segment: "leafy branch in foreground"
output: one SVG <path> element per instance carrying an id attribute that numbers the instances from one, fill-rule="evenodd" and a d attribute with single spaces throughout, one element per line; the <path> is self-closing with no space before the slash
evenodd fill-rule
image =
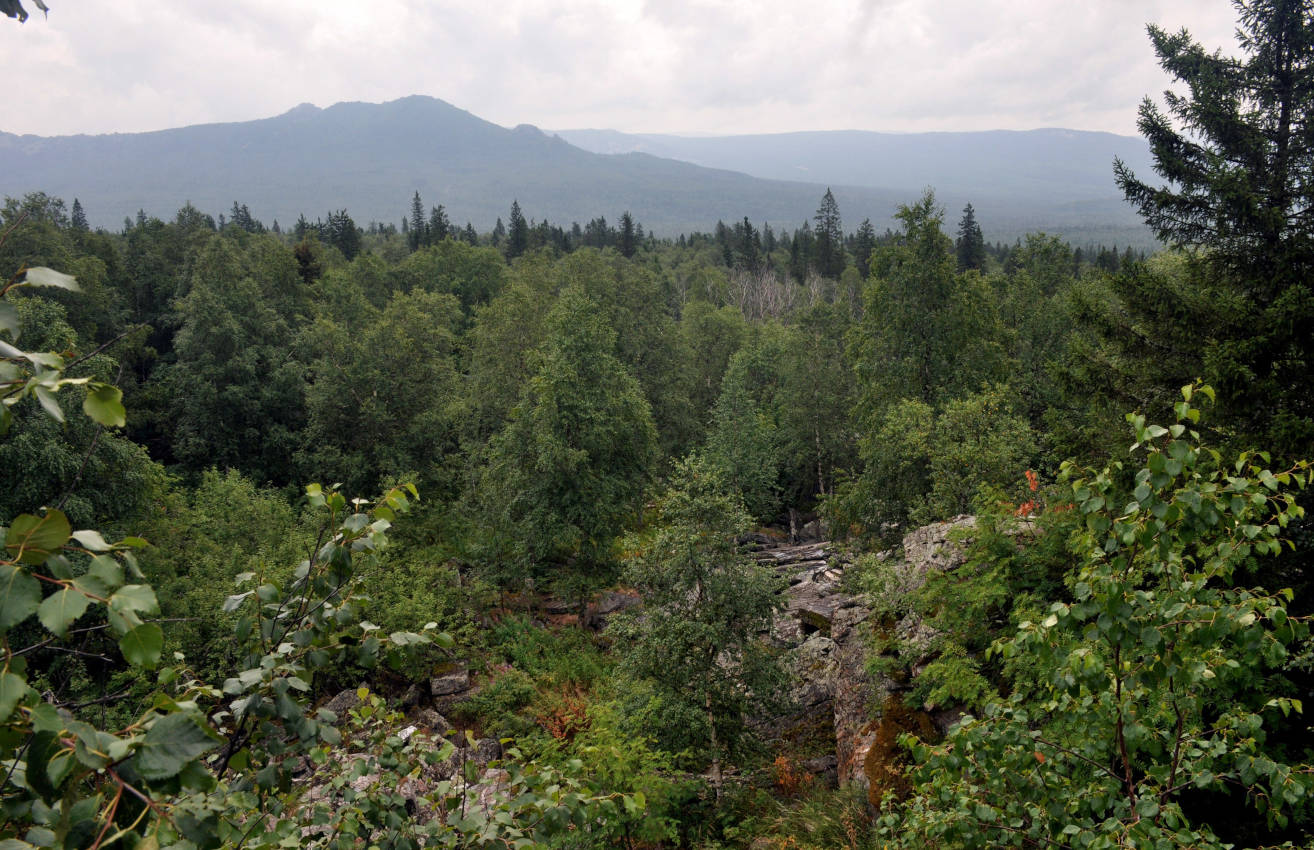
<path id="1" fill-rule="evenodd" d="M 1280 552 L 1284 530 L 1304 513 L 1295 496 L 1313 477 L 1306 461 L 1275 472 L 1266 453 L 1247 452 L 1230 461 L 1201 442 L 1194 398 L 1214 391 L 1199 385 L 1184 387 L 1172 426 L 1149 425 L 1141 415 L 1128 415 L 1135 437 L 1131 451 L 1142 462 L 1127 493 L 1122 463 L 1097 471 L 1066 463 L 1063 473 L 1072 503 L 1084 521 L 1069 546 L 1079 565 L 1071 579 L 1071 602 L 1055 602 L 1041 623 L 1023 622 L 1016 635 L 994 647 L 1005 657 L 1026 657 L 1041 673 L 1030 694 L 1020 687 L 1010 700 L 990 705 L 981 718 L 967 717 L 940 746 L 909 741 L 919 765 L 912 771 L 917 791 L 906 804 L 888 806 L 881 828 L 901 846 L 1024 847 L 1220 847 L 1223 843 L 1208 824 L 1194 823 L 1184 803 L 1192 793 L 1239 793 L 1278 829 L 1314 795 L 1314 766 L 1286 760 L 1265 734 L 1278 716 L 1303 711 L 1301 700 L 1283 694 L 1269 672 L 1286 660 L 1289 646 L 1308 635 L 1308 621 L 1288 614 L 1292 591 L 1269 592 L 1238 581 L 1259 557 Z"/>
<path id="2" fill-rule="evenodd" d="M 27 352 L 17 347 L 21 326 L 18 312 L 13 304 L 3 299 L 13 290 L 31 286 L 46 286 L 78 291 L 76 278 L 42 267 L 21 269 L 0 288 L 0 436 L 7 432 L 12 422 L 11 408 L 29 397 L 35 397 L 47 414 L 62 424 L 66 419 L 56 395 L 63 387 L 73 385 L 85 386 L 87 391 L 83 404 L 83 413 L 102 426 L 122 427 L 126 422 L 121 391 L 113 385 L 84 378 L 69 378 L 64 375 L 70 364 L 68 353 L 42 352 Z M 3 339 L 7 332 L 10 342 Z"/>
<path id="3" fill-rule="evenodd" d="M 310 484 L 305 497 L 320 519 L 317 541 L 288 579 L 250 573 L 237 577 L 241 591 L 227 598 L 223 610 L 237 616 L 234 635 L 244 668 L 218 688 L 198 679 L 180 662 L 157 672 L 155 689 L 132 721 L 110 731 L 87 720 L 98 701 L 58 706 L 31 684 L 29 652 L 79 650 L 65 645 L 73 634 L 100 630 L 117 636 L 120 658 L 96 657 L 146 675 L 160 664 L 164 635 L 159 623 L 145 620 L 160 613 L 155 593 L 138 568 L 135 554 L 147 541 L 132 536 L 111 544 L 96 530 L 73 530 L 67 516 L 56 508 L 20 515 L 0 530 L 0 826 L 0 848 L 179 847 L 375 846 L 388 848 L 513 846 L 536 847 L 565 830 L 606 833 L 615 813 L 642 809 L 642 795 L 587 796 L 576 764 L 563 770 L 511 768 L 481 787 L 472 776 L 441 780 L 414 798 L 400 792 L 425 767 L 439 766 L 451 755 L 452 744 L 394 730 L 399 718 L 385 713 L 375 697 L 349 719 L 356 737 L 344 758 L 336 714 L 312 707 L 316 672 L 332 667 L 372 667 L 382 660 L 401 667 L 424 645 L 452 645 L 431 623 L 419 632 L 382 633 L 362 617 L 361 568 L 376 564 L 392 523 L 419 497 L 413 484 L 393 489 L 373 504 Z M 33 394 L 50 417 L 64 421 L 54 393 L 67 384 L 87 384 L 86 414 L 105 425 L 123 425 L 119 389 L 63 376 L 65 356 L 32 354 L 0 339 L 0 397 L 4 410 Z M 76 286 L 72 278 L 42 269 L 30 269 L 8 281 L 0 296 L 25 285 Z M 0 327 L 17 343 L 16 313 L 0 311 Z M 428 816 L 414 817 L 418 799 Z"/>

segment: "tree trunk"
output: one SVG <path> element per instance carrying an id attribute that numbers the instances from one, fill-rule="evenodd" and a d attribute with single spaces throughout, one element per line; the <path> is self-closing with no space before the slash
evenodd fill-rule
<path id="1" fill-rule="evenodd" d="M 722 783 L 721 760 L 715 725 L 715 717 L 712 707 L 710 691 L 706 696 L 705 706 L 710 737 L 710 746 L 712 757 L 710 776 L 714 794 L 714 801 L 719 806 L 721 797 Z"/>

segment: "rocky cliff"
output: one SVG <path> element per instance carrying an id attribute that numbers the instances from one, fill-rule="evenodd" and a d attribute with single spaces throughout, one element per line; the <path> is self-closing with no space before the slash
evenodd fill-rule
<path id="1" fill-rule="evenodd" d="M 944 732 L 958 717 L 954 711 L 929 712 L 907 707 L 902 696 L 909 686 L 909 674 L 927 662 L 934 633 L 915 613 L 876 616 L 861 597 L 846 587 L 845 576 L 852 559 L 831 544 L 826 542 L 765 549 L 755 556 L 787 578 L 786 605 L 773 624 L 770 640 L 790 654 L 795 712 L 774 722 L 772 732 L 788 740 L 833 741 L 833 755 L 819 754 L 803 763 L 812 772 L 831 776 L 840 783 L 857 783 L 868 789 L 873 801 L 897 782 L 898 735 L 906 730 L 929 738 Z M 920 528 L 904 536 L 901 548 L 877 556 L 888 563 L 898 593 L 911 594 L 921 587 L 933 571 L 951 571 L 962 565 L 974 518 L 965 516 Z M 867 659 L 880 635 L 897 639 L 883 642 L 899 647 L 888 672 L 873 673 Z"/>

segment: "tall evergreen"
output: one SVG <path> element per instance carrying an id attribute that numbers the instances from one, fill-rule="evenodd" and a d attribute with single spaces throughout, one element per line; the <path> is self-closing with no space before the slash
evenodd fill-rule
<path id="1" fill-rule="evenodd" d="M 844 269 L 845 265 L 842 225 L 839 209 L 831 190 L 827 188 L 814 218 L 816 225 L 815 233 L 814 266 L 817 272 L 825 277 L 837 279 Z"/>
<path id="2" fill-rule="evenodd" d="M 734 229 L 735 255 L 735 265 L 750 271 L 755 271 L 761 266 L 762 258 L 762 247 L 759 235 L 746 215 L 741 222 L 736 223 Z"/>
<path id="3" fill-rule="evenodd" d="M 618 237 L 618 247 L 622 255 L 628 258 L 633 256 L 637 249 L 637 241 L 635 223 L 631 213 L 627 210 L 622 214 Z"/>
<path id="4" fill-rule="evenodd" d="M 437 243 L 447 238 L 451 231 L 451 225 L 443 205 L 440 204 L 431 208 L 428 224 L 428 235 L 431 243 Z"/>
<path id="5" fill-rule="evenodd" d="M 88 222 L 84 211 L 79 200 L 75 197 L 73 203 L 71 213 L 70 225 L 73 230 L 80 232 L 85 232 L 89 230 Z"/>
<path id="6" fill-rule="evenodd" d="M 985 244 L 982 231 L 976 219 L 973 205 L 969 202 L 964 208 L 962 218 L 959 223 L 957 238 L 955 242 L 958 272 L 962 272 L 972 269 L 981 270 L 984 266 L 986 255 Z"/>
<path id="7" fill-rule="evenodd" d="M 1233 423 L 1277 449 L 1303 455 L 1314 436 L 1314 245 L 1314 137 L 1309 118 L 1314 108 L 1314 4 L 1307 0 L 1237 0 L 1241 57 L 1207 51 L 1184 30 L 1171 34 L 1152 25 L 1147 29 L 1160 64 L 1180 85 L 1181 94 L 1165 92 L 1166 113 L 1147 98 L 1140 107 L 1139 129 L 1147 138 L 1162 185 L 1146 183 L 1123 162 L 1114 163 L 1118 185 L 1157 235 L 1170 244 L 1196 250 L 1193 291 L 1184 305 L 1134 283 L 1139 276 L 1126 276 L 1120 296 L 1139 327 L 1187 323 L 1197 330 L 1198 342 L 1165 378 L 1160 394 L 1200 374 L 1215 386 Z M 1125 341 L 1129 351 L 1134 345 L 1130 328 Z"/>
<path id="8" fill-rule="evenodd" d="M 408 242 L 411 252 L 416 251 L 426 243 L 426 222 L 421 198 L 418 189 L 414 194 L 411 206 L 408 235 Z"/>
<path id="9" fill-rule="evenodd" d="M 528 248 L 529 228 L 526 220 L 517 201 L 513 200 L 510 212 L 509 223 L 507 231 L 507 237 L 506 256 L 509 261 L 524 254 Z"/>

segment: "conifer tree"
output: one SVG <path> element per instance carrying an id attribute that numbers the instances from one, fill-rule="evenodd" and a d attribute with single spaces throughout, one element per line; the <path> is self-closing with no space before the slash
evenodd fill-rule
<path id="1" fill-rule="evenodd" d="M 801 283 L 806 279 L 808 270 L 812 263 L 815 245 L 815 240 L 809 223 L 805 221 L 800 229 L 795 231 L 790 248 L 790 255 L 789 268 L 790 274 L 797 282 Z"/>
<path id="2" fill-rule="evenodd" d="M 89 231 L 89 225 L 82 206 L 79 200 L 75 197 L 73 203 L 71 213 L 70 226 L 74 231 L 85 232 Z"/>
<path id="3" fill-rule="evenodd" d="M 529 227 L 517 201 L 513 200 L 510 215 L 507 239 L 506 255 L 508 260 L 512 260 L 524 254 L 528 248 L 529 234 Z"/>
<path id="4" fill-rule="evenodd" d="M 451 231 L 451 225 L 443 205 L 441 204 L 431 208 L 427 229 L 431 244 L 439 242 L 447 238 Z"/>
<path id="5" fill-rule="evenodd" d="M 637 239 L 634 219 L 628 210 L 622 214 L 618 237 L 618 247 L 623 256 L 628 258 L 633 256 L 637 249 Z"/>
<path id="6" fill-rule="evenodd" d="M 845 264 L 842 224 L 839 209 L 831 190 L 828 187 L 814 218 L 816 224 L 815 235 L 814 266 L 817 272 L 825 277 L 837 279 L 843 271 Z"/>
<path id="7" fill-rule="evenodd" d="M 1241 57 L 1208 52 L 1184 30 L 1171 34 L 1153 25 L 1147 29 L 1160 65 L 1180 84 L 1184 93 L 1165 92 L 1166 112 L 1147 98 L 1141 105 L 1138 126 L 1149 142 L 1156 170 L 1166 183 L 1157 187 L 1141 179 L 1123 162 L 1114 163 L 1118 185 L 1159 237 L 1171 244 L 1197 250 L 1192 315 L 1183 316 L 1179 302 L 1136 285 L 1132 276 L 1122 281 L 1121 301 L 1142 328 L 1168 322 L 1193 325 L 1201 336 L 1193 357 L 1176 365 L 1157 394 L 1201 374 L 1219 391 L 1227 417 L 1278 450 L 1301 454 L 1314 436 L 1314 285 L 1314 138 L 1309 119 L 1314 102 L 1314 4 L 1308 0 L 1237 0 Z"/>
<path id="8" fill-rule="evenodd" d="M 408 243 L 412 252 L 426 244 L 426 224 L 421 197 L 417 189 L 413 197 L 409 222 Z"/>
<path id="9" fill-rule="evenodd" d="M 972 204 L 968 203 L 965 207 L 959 225 L 956 243 L 957 265 L 959 273 L 972 269 L 981 270 L 984 266 L 986 252 L 982 230 L 977 222 Z"/>

